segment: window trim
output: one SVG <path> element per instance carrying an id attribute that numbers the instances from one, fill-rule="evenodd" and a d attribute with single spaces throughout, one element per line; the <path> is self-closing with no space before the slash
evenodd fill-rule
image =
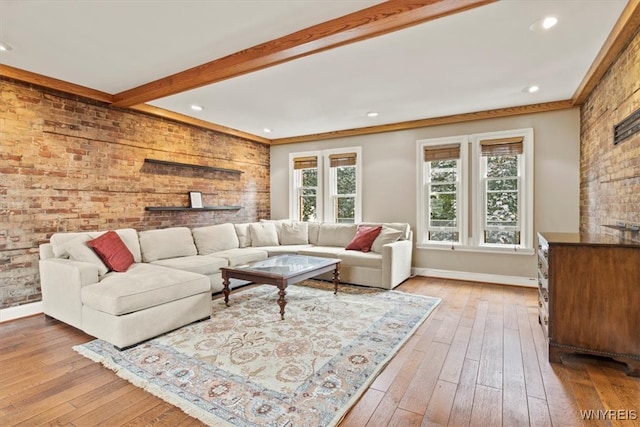
<path id="1" fill-rule="evenodd" d="M 294 159 L 304 157 L 317 157 L 318 183 L 316 193 L 316 210 L 318 222 L 322 222 L 323 208 L 323 198 L 319 196 L 323 193 L 322 170 L 322 158 L 321 151 L 306 151 L 308 152 L 289 153 L 289 218 L 299 220 L 299 214 L 300 208 L 298 200 L 298 189 L 296 179 L 297 170 L 294 167 Z"/>
<path id="2" fill-rule="evenodd" d="M 355 153 L 356 157 L 356 185 L 354 221 L 357 223 L 362 222 L 362 151 L 360 146 L 355 147 L 350 147 L 331 149 L 289 153 L 289 218 L 299 220 L 299 204 L 296 199 L 298 187 L 296 185 L 296 171 L 294 168 L 294 159 L 302 157 L 317 157 L 318 182 L 316 196 L 317 205 L 316 209 L 317 213 L 317 222 L 335 222 L 336 220 L 333 208 L 332 198 L 337 195 L 333 193 L 331 171 L 331 163 L 330 156 L 334 156 L 338 154 Z"/>
<path id="3" fill-rule="evenodd" d="M 476 173 L 472 173 L 472 186 L 475 190 L 475 196 L 474 221 L 473 230 L 477 230 L 472 243 L 474 247 L 503 252 L 519 252 L 527 254 L 534 253 L 533 230 L 533 186 L 534 182 L 533 169 L 533 128 L 511 130 L 483 133 L 470 135 L 469 140 L 473 147 L 473 155 L 476 166 Z M 501 245 L 489 243 L 484 243 L 484 204 L 486 195 L 483 187 L 484 183 L 483 175 L 486 171 L 482 167 L 483 159 L 481 153 L 481 141 L 486 140 L 509 138 L 513 137 L 523 137 L 523 153 L 519 160 L 519 179 L 524 185 L 518 196 L 521 203 L 518 218 L 520 222 L 520 245 Z"/>
<path id="4" fill-rule="evenodd" d="M 338 196 L 335 192 L 332 184 L 335 179 L 336 171 L 332 171 L 331 162 L 331 157 L 338 154 L 355 153 L 356 183 L 356 188 L 354 212 L 354 223 L 358 223 L 362 222 L 362 158 L 361 147 L 347 147 L 343 148 L 322 150 L 324 174 L 323 172 L 324 182 L 324 186 L 327 190 L 323 194 L 324 203 L 323 222 L 337 223 L 336 213 L 334 211 L 334 198 Z"/>
<path id="5" fill-rule="evenodd" d="M 417 141 L 417 177 L 418 181 L 416 198 L 417 206 L 416 248 L 440 250 L 525 255 L 535 255 L 533 225 L 534 209 L 533 205 L 534 193 L 534 136 L 532 128 L 510 130 L 464 135 L 450 137 L 422 139 Z M 521 241 L 520 246 L 491 244 L 483 243 L 484 231 L 483 222 L 484 198 L 483 181 L 481 175 L 481 155 L 480 140 L 510 138 L 513 137 L 523 137 L 523 155 L 520 160 L 525 168 L 521 172 L 520 183 L 525 183 L 519 195 L 522 203 L 521 210 Z M 428 230 L 426 224 L 429 198 L 426 193 L 425 176 L 427 168 L 423 153 L 425 145 L 442 145 L 460 143 L 461 173 L 460 180 L 462 192 L 458 214 L 462 216 L 460 222 L 461 232 L 460 243 L 430 241 L 426 239 Z"/>
<path id="6" fill-rule="evenodd" d="M 425 246 L 452 249 L 456 246 L 461 246 L 466 244 L 466 239 L 468 232 L 466 209 L 468 197 L 468 185 L 464 185 L 463 181 L 467 178 L 465 172 L 468 164 L 468 137 L 464 135 L 452 137 L 425 139 L 417 141 L 417 162 L 419 181 L 417 188 L 418 219 L 417 226 L 417 247 Z M 434 146 L 456 145 L 460 144 L 460 153 L 458 169 L 458 181 L 459 185 L 457 191 L 457 217 L 459 237 L 459 242 L 443 241 L 432 241 L 428 240 L 429 227 L 427 225 L 429 206 L 428 184 L 426 184 L 427 171 L 428 167 L 427 163 L 424 159 L 424 153 L 425 147 Z"/>

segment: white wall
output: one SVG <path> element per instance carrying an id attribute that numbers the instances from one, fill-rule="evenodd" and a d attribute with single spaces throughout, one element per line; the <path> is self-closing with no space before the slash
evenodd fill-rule
<path id="1" fill-rule="evenodd" d="M 415 129 L 303 143 L 271 146 L 271 219 L 288 218 L 288 154 L 294 152 L 354 146 L 362 146 L 363 182 L 363 222 L 389 222 L 394 221 L 409 222 L 415 231 L 416 225 L 416 141 L 422 139 L 526 128 L 534 128 L 534 159 L 535 173 L 534 196 L 534 231 L 553 231 L 576 232 L 579 226 L 579 196 L 580 180 L 579 159 L 580 139 L 579 108 L 567 110 L 477 121 Z M 431 249 L 414 249 L 413 268 L 442 270 L 522 277 L 536 277 L 536 256 L 522 255 L 439 251 Z"/>

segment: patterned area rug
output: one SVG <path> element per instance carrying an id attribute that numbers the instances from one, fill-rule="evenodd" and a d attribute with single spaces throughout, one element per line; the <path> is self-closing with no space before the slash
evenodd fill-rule
<path id="1" fill-rule="evenodd" d="M 222 299 L 213 300 L 213 317 L 209 320 L 193 324 L 120 352 L 106 342 L 98 340 L 74 347 L 77 352 L 113 370 L 121 377 L 178 407 L 188 414 L 209 425 L 258 426 L 332 426 L 337 424 L 399 349 L 439 303 L 440 299 L 392 291 L 342 285 L 337 295 L 333 294 L 331 284 L 311 280 L 287 288 L 286 320 L 280 321 L 276 287 L 265 285 L 231 293 L 229 308 L 225 307 Z"/>

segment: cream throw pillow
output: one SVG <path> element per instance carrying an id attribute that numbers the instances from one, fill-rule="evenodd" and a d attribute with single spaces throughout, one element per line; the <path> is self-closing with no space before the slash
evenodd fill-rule
<path id="1" fill-rule="evenodd" d="M 305 222 L 293 222 L 289 223 L 281 223 L 280 244 L 285 245 L 309 244 L 308 233 L 308 224 Z"/>
<path id="2" fill-rule="evenodd" d="M 397 241 L 403 234 L 403 231 L 398 230 L 384 226 L 378 236 L 374 241 L 370 250 L 377 253 L 381 253 L 383 245 Z"/>
<path id="3" fill-rule="evenodd" d="M 251 240 L 249 228 L 249 224 L 244 223 L 242 224 L 234 224 L 238 239 L 240 248 L 249 247 L 251 246 Z"/>
<path id="4" fill-rule="evenodd" d="M 88 234 L 84 234 L 66 243 L 66 250 L 69 255 L 69 259 L 89 263 L 96 265 L 98 268 L 98 272 L 99 276 L 104 276 L 109 270 L 108 268 L 92 248 L 89 247 L 86 242 L 93 238 Z"/>
<path id="5" fill-rule="evenodd" d="M 263 222 L 258 223 L 250 223 L 249 227 L 251 242 L 252 247 L 269 246 L 278 246 L 279 244 L 277 231 L 275 223 Z"/>

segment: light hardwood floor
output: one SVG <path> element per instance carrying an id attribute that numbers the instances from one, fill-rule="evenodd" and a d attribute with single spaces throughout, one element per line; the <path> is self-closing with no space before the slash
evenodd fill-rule
<path id="1" fill-rule="evenodd" d="M 640 426 L 640 379 L 626 376 L 621 365 L 610 361 L 586 357 L 570 357 L 564 365 L 549 364 L 543 335 L 538 324 L 536 291 L 532 289 L 468 282 L 416 277 L 402 284 L 398 290 L 442 298 L 442 303 L 383 371 L 342 422 L 340 426 L 527 426 Z M 113 426 L 126 425 L 188 426 L 202 424 L 174 407 L 119 378 L 112 372 L 75 353 L 70 347 L 93 339 L 62 323 L 40 315 L 0 324 L 0 426 L 33 425 Z M 616 410 L 617 418 L 638 416 L 636 420 L 613 419 L 582 421 L 579 410 Z"/>

